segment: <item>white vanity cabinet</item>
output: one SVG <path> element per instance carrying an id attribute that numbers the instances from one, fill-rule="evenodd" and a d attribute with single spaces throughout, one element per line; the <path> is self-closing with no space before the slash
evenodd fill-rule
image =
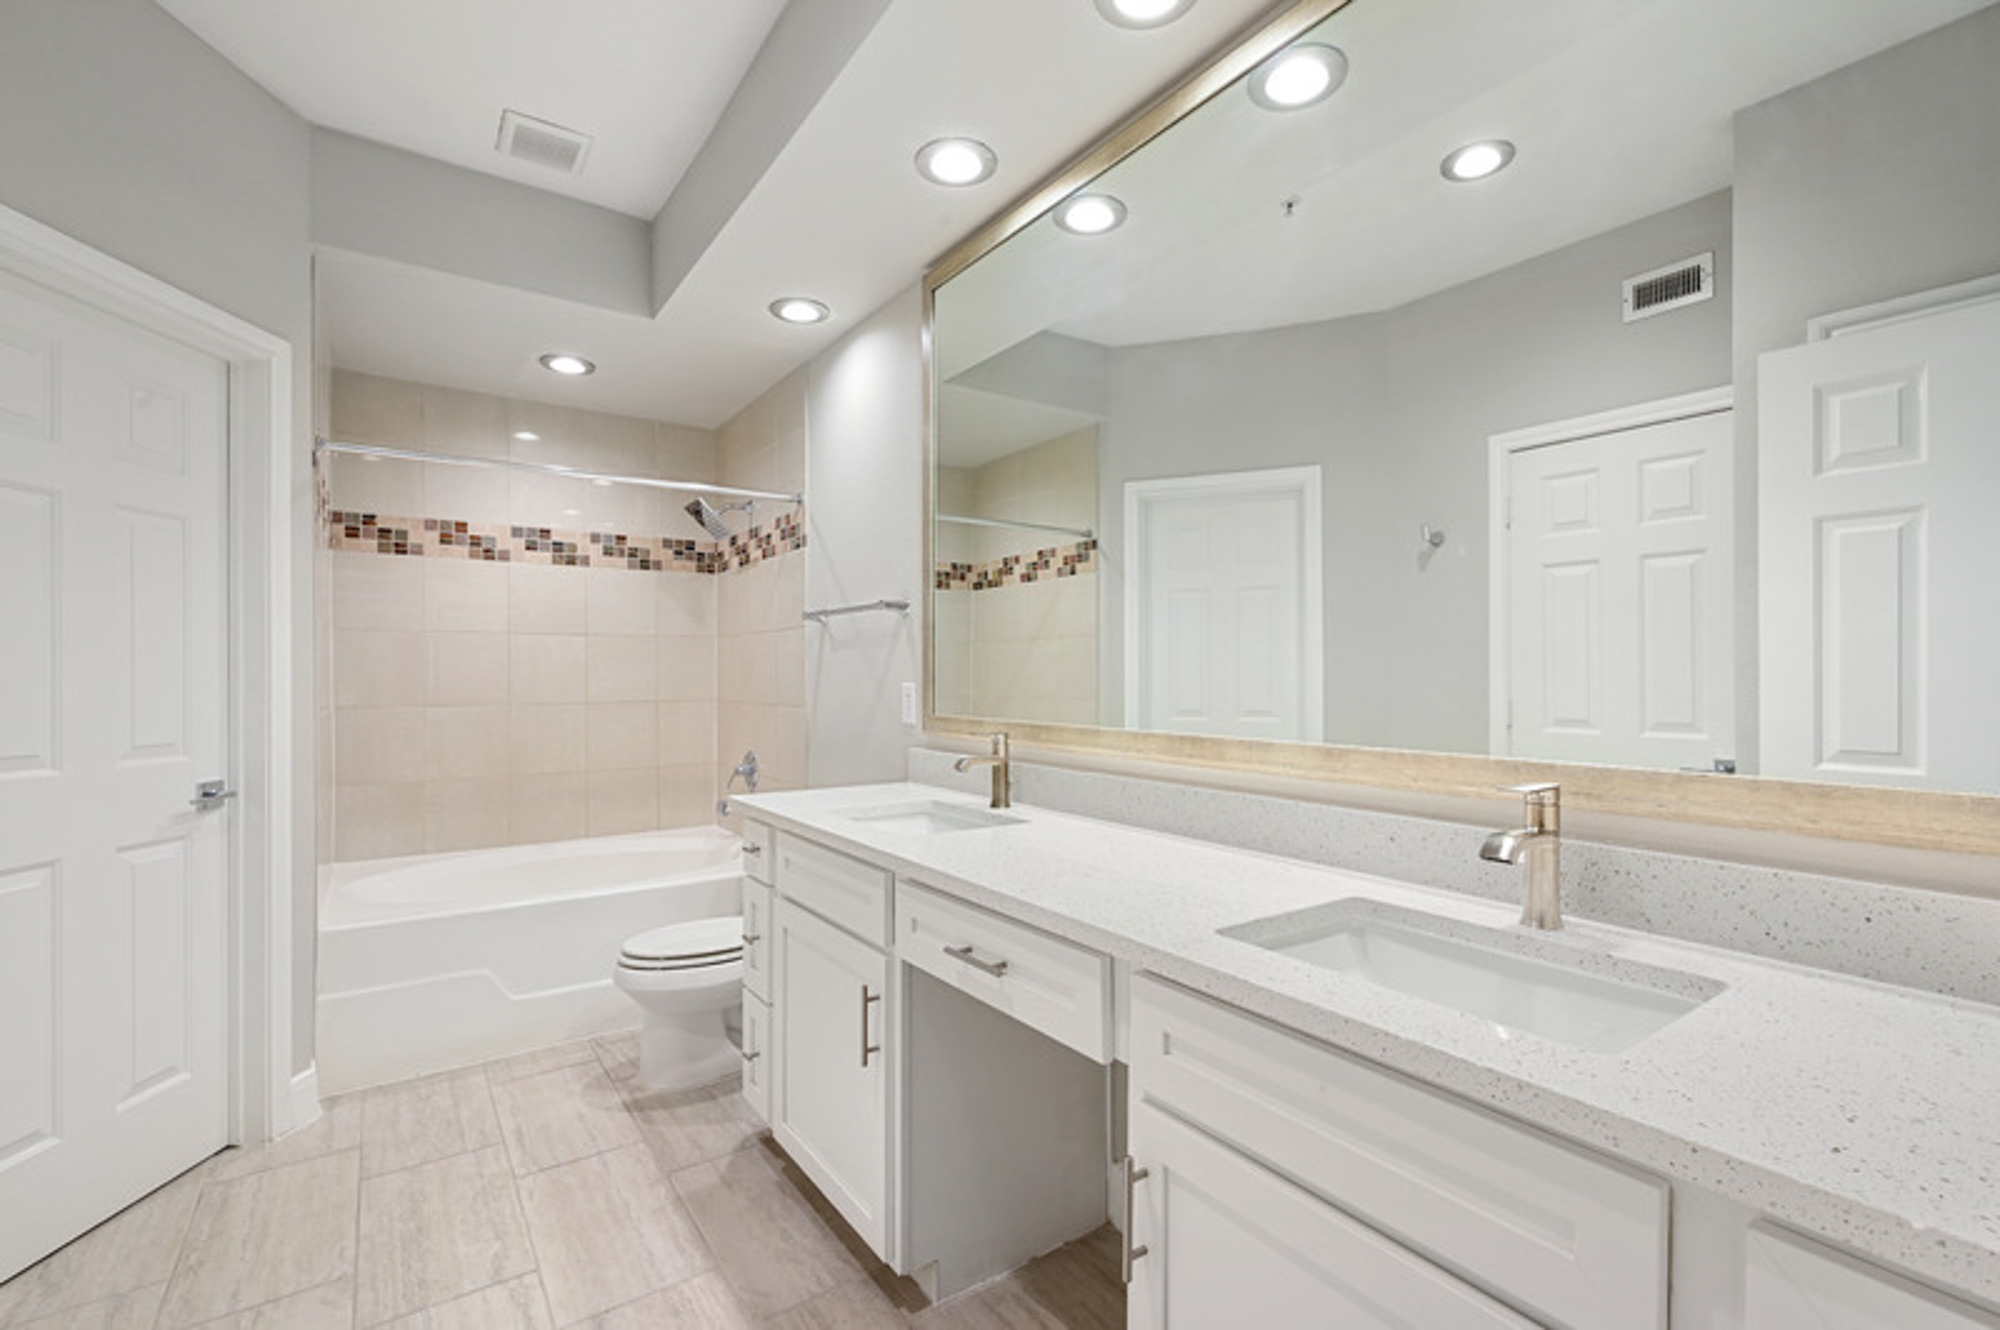
<path id="1" fill-rule="evenodd" d="M 773 1052 L 768 1119 L 778 1141 L 875 1252 L 890 1256 L 890 1067 L 894 1049 L 890 962 L 885 950 L 890 877 L 883 870 L 782 831 L 776 837 L 775 901 L 772 908 L 770 1044 Z"/>
<path id="2" fill-rule="evenodd" d="M 768 1122 L 770 1113 L 770 1084 L 774 1069 L 770 1035 L 770 959 L 775 943 L 772 921 L 774 894 L 771 884 L 775 831 L 764 823 L 746 822 L 743 834 L 743 871 L 741 906 L 743 922 L 742 1083 L 742 1095 L 759 1119 Z"/>
<path id="3" fill-rule="evenodd" d="M 1146 1174 L 1134 1186 L 1133 1242 L 1150 1250 L 1137 1262 L 1131 1327 L 1212 1324 L 1197 1308 L 1232 1306 L 1243 1270 L 1269 1267 L 1286 1291 L 1259 1325 L 1558 1326 L 1589 1330 L 1659 1330 L 1667 1324 L 1669 1191 L 1665 1183 L 1177 987 L 1140 975 L 1131 984 L 1132 1160 Z"/>
<path id="4" fill-rule="evenodd" d="M 2000 1319 L 1763 1220 L 1748 1226 L 1745 1330 L 1883 1330 L 1996 1330 Z"/>

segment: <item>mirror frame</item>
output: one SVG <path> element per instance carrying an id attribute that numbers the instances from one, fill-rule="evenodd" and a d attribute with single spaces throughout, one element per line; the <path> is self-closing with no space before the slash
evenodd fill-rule
<path id="1" fill-rule="evenodd" d="M 1144 146 L 1280 49 L 1354 0 L 1300 0 L 1243 37 L 946 253 L 925 275 L 922 286 L 925 431 L 923 578 L 927 591 L 923 652 L 925 733 L 971 738 L 1004 728 L 1016 743 L 1053 750 L 1421 794 L 1493 799 L 1499 787 L 1536 781 L 1561 781 L 1567 808 L 1577 811 L 1921 849 L 2000 855 L 2000 796 L 1664 771 L 1457 754 L 1238 739 L 938 714 L 935 709 L 934 614 L 936 550 L 937 389 L 933 348 L 937 289 L 1093 178 Z"/>

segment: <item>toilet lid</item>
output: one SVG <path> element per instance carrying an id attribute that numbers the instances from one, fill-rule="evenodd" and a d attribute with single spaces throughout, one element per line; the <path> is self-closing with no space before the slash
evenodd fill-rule
<path id="1" fill-rule="evenodd" d="M 626 940 L 621 953 L 621 963 L 635 968 L 662 969 L 697 968 L 725 964 L 741 958 L 743 919 L 737 915 L 705 918 L 648 930 Z"/>

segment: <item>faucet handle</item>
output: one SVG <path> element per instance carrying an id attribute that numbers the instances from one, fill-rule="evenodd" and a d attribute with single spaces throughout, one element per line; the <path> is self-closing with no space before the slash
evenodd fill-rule
<path id="1" fill-rule="evenodd" d="M 1560 782 L 1535 782 L 1524 784 L 1502 787 L 1503 792 L 1521 794 L 1531 803 L 1545 803 L 1559 801 Z"/>

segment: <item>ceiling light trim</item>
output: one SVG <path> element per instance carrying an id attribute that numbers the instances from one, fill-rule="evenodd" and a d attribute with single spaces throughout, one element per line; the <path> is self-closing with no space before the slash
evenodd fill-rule
<path id="1" fill-rule="evenodd" d="M 964 136 L 947 136 L 930 140 L 916 151 L 915 160 L 916 170 L 927 181 L 948 188 L 961 188 L 979 184 L 992 177 L 997 169 L 997 156 L 992 148 L 980 140 Z"/>
<path id="2" fill-rule="evenodd" d="M 1145 30 L 1163 27 L 1185 16 L 1193 8 L 1194 0 L 1169 0 L 1165 3 L 1148 4 L 1146 0 L 1093 0 L 1101 17 L 1114 26 L 1135 30 Z"/>
<path id="3" fill-rule="evenodd" d="M 561 377 L 574 378 L 586 377 L 595 373 L 597 368 L 594 362 L 573 353 L 561 352 L 550 352 L 540 356 L 537 361 L 543 368 Z"/>

